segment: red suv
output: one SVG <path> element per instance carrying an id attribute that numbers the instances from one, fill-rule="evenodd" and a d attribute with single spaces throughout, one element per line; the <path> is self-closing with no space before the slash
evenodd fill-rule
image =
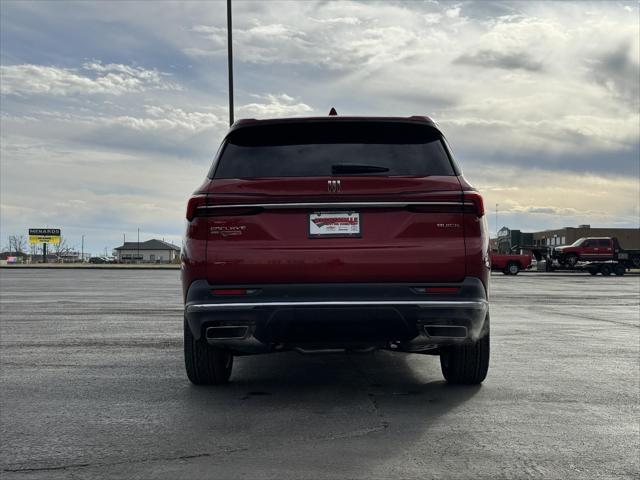
<path id="1" fill-rule="evenodd" d="M 490 267 L 487 230 L 482 197 L 463 178 L 440 129 L 427 117 L 392 118 L 334 117 L 237 121 L 227 133 L 207 177 L 188 202 L 186 235 L 182 252 L 182 281 L 185 301 L 184 348 L 187 375 L 194 384 L 219 384 L 229 380 L 234 356 L 291 350 L 305 352 L 389 350 L 439 355 L 444 376 L 451 383 L 478 384 L 486 377 L 489 360 L 488 286 Z"/>

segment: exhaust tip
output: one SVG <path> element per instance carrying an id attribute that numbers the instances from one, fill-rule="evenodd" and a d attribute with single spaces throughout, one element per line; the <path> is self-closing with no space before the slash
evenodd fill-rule
<path id="1" fill-rule="evenodd" d="M 238 339 L 245 338 L 248 330 L 248 326 L 217 326 L 213 327 L 206 328 L 206 338 L 211 340 L 224 339 Z"/>
<path id="2" fill-rule="evenodd" d="M 459 338 L 459 339 L 467 337 L 467 328 L 463 326 L 432 325 L 425 325 L 424 328 L 425 332 L 429 337 L 436 338 Z"/>

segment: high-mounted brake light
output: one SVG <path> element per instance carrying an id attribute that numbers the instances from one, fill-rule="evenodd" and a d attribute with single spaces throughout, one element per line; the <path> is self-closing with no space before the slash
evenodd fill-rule
<path id="1" fill-rule="evenodd" d="M 191 221 L 196 217 L 198 207 L 204 206 L 206 203 L 206 195 L 202 194 L 192 195 L 188 201 L 186 215 L 186 220 Z"/>
<path id="2" fill-rule="evenodd" d="M 482 196 L 478 192 L 472 191 L 464 191 L 464 201 L 466 205 L 468 203 L 472 205 L 477 216 L 480 217 L 484 216 L 485 212 L 484 203 Z"/>

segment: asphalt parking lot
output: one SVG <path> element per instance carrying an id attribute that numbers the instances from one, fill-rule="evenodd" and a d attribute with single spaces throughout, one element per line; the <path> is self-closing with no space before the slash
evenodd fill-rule
<path id="1" fill-rule="evenodd" d="M 286 353 L 237 359 L 229 386 L 207 388 L 190 386 L 183 371 L 181 300 L 178 271 L 0 270 L 1 411 L 1 478 L 61 478 L 357 478 L 368 479 L 405 478 L 637 478 L 640 474 L 640 365 L 640 276 L 611 277 L 526 273 L 516 277 L 492 276 L 492 361 L 487 380 L 481 387 L 451 387 L 443 382 L 437 357 L 380 352 L 364 355 L 307 356 Z"/>

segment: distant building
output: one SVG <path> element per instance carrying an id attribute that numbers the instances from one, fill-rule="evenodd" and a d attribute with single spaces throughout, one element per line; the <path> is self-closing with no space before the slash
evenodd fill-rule
<path id="1" fill-rule="evenodd" d="M 506 227 L 499 230 L 495 241 L 496 249 L 501 253 L 505 253 L 517 248 L 530 246 L 543 247 L 547 246 L 551 247 L 571 244 L 580 238 L 587 237 L 616 237 L 623 248 L 630 249 L 640 249 L 640 229 L 636 228 L 593 228 L 589 225 L 580 225 L 577 227 L 567 227 L 559 229 L 526 233 L 519 230 L 512 230 Z"/>
<path id="2" fill-rule="evenodd" d="M 0 253 L 0 261 L 4 262 L 15 263 L 24 263 L 28 260 L 28 255 L 23 252 L 16 252 L 6 251 Z"/>
<path id="3" fill-rule="evenodd" d="M 502 227 L 497 233 L 497 238 L 495 244 L 495 249 L 500 253 L 508 253 L 514 248 L 533 245 L 533 234 L 521 232 L 520 230 L 512 230 L 506 227 Z"/>
<path id="4" fill-rule="evenodd" d="M 142 242 L 126 242 L 121 246 L 114 249 L 116 260 L 120 263 L 173 263 L 179 258 L 180 248 L 170 243 L 155 239 Z"/>
<path id="5" fill-rule="evenodd" d="M 547 230 L 533 233 L 533 244 L 539 246 L 551 246 L 568 245 L 573 243 L 580 238 L 587 237 L 616 237 L 622 248 L 631 249 L 640 249 L 640 228 L 593 228 L 589 225 L 580 225 L 577 227 L 566 227 L 561 229 L 551 230 Z"/>

